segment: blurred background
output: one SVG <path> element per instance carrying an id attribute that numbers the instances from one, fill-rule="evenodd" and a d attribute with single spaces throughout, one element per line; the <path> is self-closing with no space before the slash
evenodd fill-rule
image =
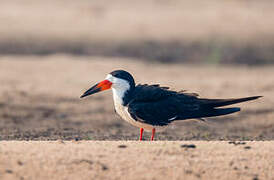
<path id="1" fill-rule="evenodd" d="M 201 97 L 214 98 L 227 98 L 260 95 L 265 97 L 256 101 L 240 104 L 242 111 L 233 115 L 208 119 L 208 123 L 193 121 L 177 122 L 166 130 L 157 135 L 156 139 L 169 140 L 196 139 L 209 140 L 265 140 L 274 139 L 274 13 L 274 1 L 267 0 L 259 1 L 242 0 L 220 1 L 216 0 L 206 1 L 198 0 L 190 1 L 184 0 L 180 1 L 148 0 L 132 1 L 120 0 L 112 2 L 102 0 L 86 1 L 61 0 L 57 1 L 13 0 L 1 0 L 0 15 L 0 139 L 5 140 L 17 139 L 34 140 L 76 139 L 102 140 L 136 140 L 139 130 L 120 119 L 114 112 L 111 90 L 85 99 L 79 99 L 80 95 L 92 85 L 105 78 L 106 74 L 116 69 L 123 69 L 131 72 L 139 83 L 159 83 L 177 90 L 199 93 Z"/>

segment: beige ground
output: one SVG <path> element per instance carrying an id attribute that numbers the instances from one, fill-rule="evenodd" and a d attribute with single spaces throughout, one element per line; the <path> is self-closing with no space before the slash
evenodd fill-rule
<path id="1" fill-rule="evenodd" d="M 139 130 L 120 119 L 114 112 L 111 90 L 83 99 L 78 98 L 82 93 L 97 82 L 103 80 L 110 71 L 117 69 L 125 69 L 133 74 L 137 83 L 158 83 L 178 90 L 183 89 L 193 92 L 199 93 L 201 97 L 214 98 L 222 98 L 241 97 L 257 95 L 263 95 L 264 98 L 254 101 L 235 105 L 242 108 L 242 112 L 222 117 L 208 119 L 208 124 L 195 121 L 177 121 L 165 131 L 157 134 L 156 140 L 186 140 L 191 139 L 202 140 L 216 140 L 220 139 L 237 140 L 274 140 L 274 91 L 273 79 L 274 75 L 273 66 L 261 67 L 229 66 L 225 67 L 213 66 L 194 66 L 179 64 L 174 65 L 146 63 L 131 59 L 56 55 L 52 56 L 0 56 L 0 138 L 4 140 L 10 139 L 25 140 L 35 139 L 40 140 L 72 139 L 76 138 L 90 140 L 137 140 Z M 146 132 L 145 136 L 148 140 L 150 134 Z"/>
<path id="2" fill-rule="evenodd" d="M 274 165 L 273 156 L 274 146 L 273 141 L 257 142 L 247 142 L 243 144 L 236 145 L 225 141 L 221 142 L 182 141 L 168 142 L 151 142 L 113 141 L 93 141 L 63 142 L 59 141 L 47 142 L 34 142 L 2 141 L 0 144 L 0 179 L 25 179 L 29 180 L 42 179 L 70 180 L 77 179 L 134 179 L 138 180 L 145 179 L 168 179 L 172 180 L 179 179 L 245 179 L 249 180 L 262 179 L 274 180 Z M 197 148 L 185 148 L 180 146 L 194 144 Z"/>

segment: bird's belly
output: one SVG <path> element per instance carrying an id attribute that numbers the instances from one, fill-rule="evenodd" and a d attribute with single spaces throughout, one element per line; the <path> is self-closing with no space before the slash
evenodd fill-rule
<path id="1" fill-rule="evenodd" d="M 137 121 L 131 117 L 130 113 L 128 112 L 128 108 L 117 103 L 117 105 L 115 102 L 115 109 L 116 111 L 122 118 L 123 119 L 129 123 L 137 127 L 142 128 L 145 130 L 150 131 L 154 128 L 156 128 L 159 126 L 155 126 Z"/>

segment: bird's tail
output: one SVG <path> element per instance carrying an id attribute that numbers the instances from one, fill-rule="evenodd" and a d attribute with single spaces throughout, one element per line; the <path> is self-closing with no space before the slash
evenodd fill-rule
<path id="1" fill-rule="evenodd" d="M 257 99 L 263 96 L 253 96 L 251 97 L 240 98 L 234 99 L 199 99 L 201 103 L 201 107 L 208 108 L 213 108 L 225 106 L 234 104 L 243 102 Z"/>
<path id="2" fill-rule="evenodd" d="M 235 99 L 199 99 L 200 101 L 200 109 L 197 111 L 189 113 L 184 113 L 184 115 L 180 118 L 183 119 L 187 119 L 192 118 L 197 119 L 201 118 L 218 116 L 230 114 L 240 111 L 240 108 L 238 107 L 224 108 L 218 108 L 220 107 L 234 104 L 243 102 L 257 99 L 263 96 L 254 96 L 252 97 L 241 98 Z"/>
<path id="3" fill-rule="evenodd" d="M 217 108 L 211 109 L 207 111 L 203 111 L 200 115 L 197 116 L 204 117 L 209 117 L 220 116 L 230 114 L 237 112 L 241 110 L 239 107 L 234 107 L 230 108 Z"/>

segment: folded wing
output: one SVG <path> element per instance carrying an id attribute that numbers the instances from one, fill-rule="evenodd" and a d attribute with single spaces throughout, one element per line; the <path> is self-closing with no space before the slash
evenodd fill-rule
<path id="1" fill-rule="evenodd" d="M 262 97 L 260 96 L 248 97 L 244 98 L 234 99 L 206 99 L 198 98 L 196 94 L 180 92 L 171 91 L 166 87 L 161 87 L 158 85 L 138 85 L 134 93 L 133 98 L 128 104 L 128 110 L 130 114 L 135 120 L 153 125 L 162 126 L 166 125 L 173 121 L 178 120 L 182 120 L 195 118 L 200 118 L 218 116 L 230 114 L 241 110 L 237 107 L 227 108 L 218 108 L 220 107 L 243 102 L 252 100 Z"/>

